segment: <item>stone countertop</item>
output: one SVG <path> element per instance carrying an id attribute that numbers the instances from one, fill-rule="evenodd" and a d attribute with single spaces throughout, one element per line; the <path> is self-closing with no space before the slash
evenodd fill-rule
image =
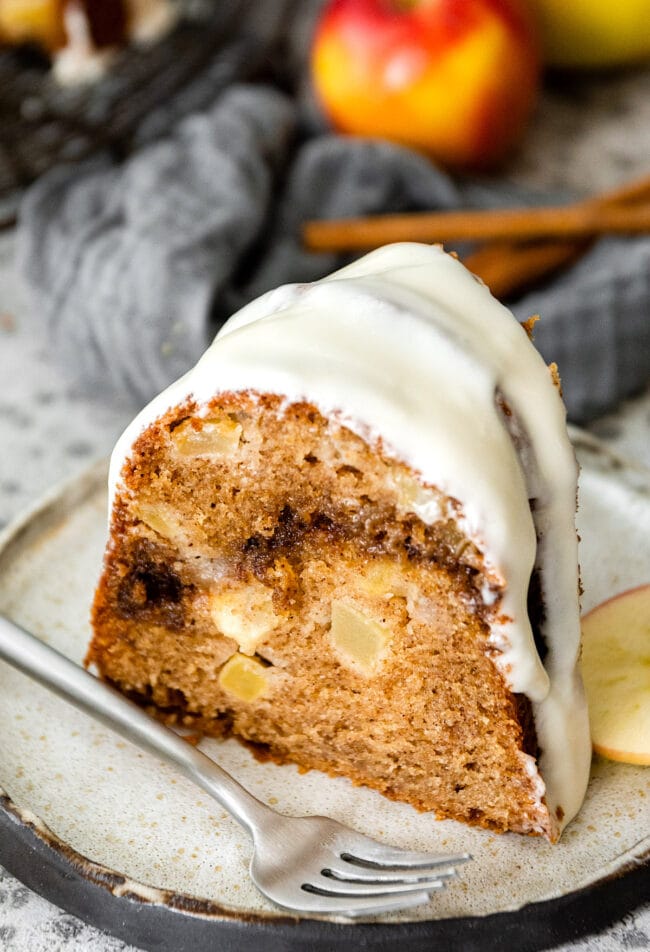
<path id="1" fill-rule="evenodd" d="M 133 408 L 108 406 L 77 396 L 70 382 L 52 365 L 37 315 L 32 312 L 14 265 L 15 242 L 12 232 L 0 236 L 0 529 L 53 485 L 84 470 L 92 460 L 107 455 L 119 433 L 131 417 Z M 513 170 L 512 177 L 528 184 L 566 184 L 603 189 L 645 171 L 650 150 L 650 71 L 640 76 L 624 76 L 604 94 L 602 86 L 582 87 L 570 99 L 551 90 L 542 102 L 540 120 Z M 128 952 L 131 948 L 52 906 L 0 869 L 0 949 L 9 952 Z M 618 452 L 650 468 L 650 392 L 590 428 Z M 650 903 L 600 935 L 561 947 L 562 952 L 623 952 L 650 948 Z M 579 169 L 580 182 L 567 179 L 567 168 Z M 544 153 L 546 167 L 540 175 L 540 153 Z M 577 142 L 570 163 L 571 141 Z"/>

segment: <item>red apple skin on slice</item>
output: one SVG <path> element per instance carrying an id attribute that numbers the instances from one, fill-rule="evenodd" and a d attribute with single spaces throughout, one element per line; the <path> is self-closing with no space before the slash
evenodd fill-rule
<path id="1" fill-rule="evenodd" d="M 613 760 L 642 765 L 650 765 L 650 583 L 626 591 L 598 605 L 582 618 L 583 643 L 581 665 L 589 706 L 593 746 L 596 753 Z"/>

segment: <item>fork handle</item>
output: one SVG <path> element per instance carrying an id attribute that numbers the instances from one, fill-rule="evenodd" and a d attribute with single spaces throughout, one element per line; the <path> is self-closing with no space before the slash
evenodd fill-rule
<path id="1" fill-rule="evenodd" d="M 276 813 L 252 795 L 220 766 L 173 731 L 155 720 L 127 698 L 6 617 L 0 616 L 0 658 L 144 750 L 179 768 L 182 773 L 212 796 L 243 826 L 252 834 L 276 815 Z"/>

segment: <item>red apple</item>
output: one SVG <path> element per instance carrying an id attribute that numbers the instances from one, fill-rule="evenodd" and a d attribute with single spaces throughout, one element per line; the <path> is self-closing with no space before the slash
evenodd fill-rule
<path id="1" fill-rule="evenodd" d="M 492 165 L 504 157 L 521 134 L 535 102 L 539 84 L 539 57 L 536 31 L 522 0 L 331 0 L 324 9 L 316 30 L 312 51 L 312 75 L 316 93 L 335 127 L 344 132 L 386 138 L 424 151 L 447 166 L 480 168 Z"/>

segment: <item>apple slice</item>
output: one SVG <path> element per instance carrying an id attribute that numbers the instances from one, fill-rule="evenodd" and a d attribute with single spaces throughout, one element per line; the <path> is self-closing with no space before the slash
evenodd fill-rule
<path id="1" fill-rule="evenodd" d="M 626 591 L 602 603 L 585 615 L 582 621 L 583 644 L 581 665 L 589 707 L 593 747 L 596 752 L 610 759 L 635 764 L 650 764 L 650 584 Z"/>

